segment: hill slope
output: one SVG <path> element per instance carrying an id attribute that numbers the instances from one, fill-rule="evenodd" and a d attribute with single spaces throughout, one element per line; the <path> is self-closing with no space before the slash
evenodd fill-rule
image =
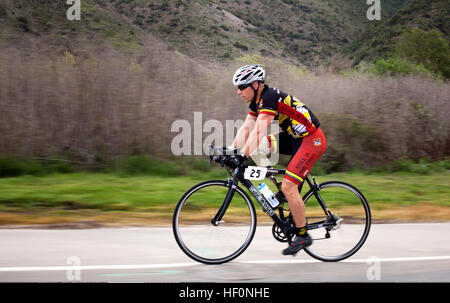
<path id="1" fill-rule="evenodd" d="M 110 49 L 122 52 L 132 52 L 140 48 L 146 36 L 139 28 L 131 24 L 120 15 L 103 8 L 92 1 L 82 1 L 82 21 L 67 21 L 66 12 L 69 7 L 64 1 L 38 0 L 3 0 L 0 4 L 0 46 L 5 49 L 11 49 L 25 54 L 44 55 L 60 54 L 66 50 L 78 55 L 82 54 L 86 56 L 103 52 Z"/>
<path id="2" fill-rule="evenodd" d="M 154 33 L 167 41 L 176 49 L 193 57 L 227 59 L 249 52 L 278 57 L 292 58 L 296 61 L 305 62 L 321 59 L 326 59 L 338 53 L 340 49 L 362 34 L 369 23 L 366 17 L 367 5 L 365 1 L 353 0 L 345 0 L 337 2 L 330 0 L 303 1 L 293 0 L 210 0 L 157 0 L 153 1 L 135 0 L 109 0 L 109 7 L 126 16 L 135 24 L 146 31 Z M 395 0 L 383 5 L 383 15 L 389 16 L 406 2 L 405 0 Z"/>
<path id="3" fill-rule="evenodd" d="M 212 61 L 226 61 L 235 57 L 251 53 L 274 57 L 289 61 L 308 65 L 313 62 L 325 61 L 334 55 L 339 54 L 341 49 L 362 35 L 371 22 L 366 19 L 367 3 L 359 0 L 343 0 L 338 3 L 332 0 L 299 1 L 295 0 L 118 0 L 82 0 L 81 21 L 69 21 L 65 18 L 68 7 L 64 1 L 36 0 L 5 0 L 0 3 L 0 45 L 27 51 L 36 51 L 45 53 L 60 52 L 67 50 L 76 53 L 102 52 L 112 47 L 123 52 L 132 52 L 140 48 L 146 38 L 155 36 L 165 41 L 171 48 L 194 58 Z M 404 4 L 407 0 L 394 0 L 382 5 L 383 18 L 389 16 Z"/>
<path id="4" fill-rule="evenodd" d="M 372 25 L 367 30 L 362 36 L 345 49 L 344 53 L 352 59 L 355 65 L 364 60 L 371 61 L 378 57 L 385 57 L 392 51 L 397 37 L 402 33 L 408 29 L 415 28 L 419 28 L 427 31 L 432 29 L 436 29 L 440 31 L 448 41 L 450 37 L 450 6 L 448 0 L 435 0 L 431 1 L 425 0 L 410 0 L 405 6 L 401 8 L 390 17 Z"/>

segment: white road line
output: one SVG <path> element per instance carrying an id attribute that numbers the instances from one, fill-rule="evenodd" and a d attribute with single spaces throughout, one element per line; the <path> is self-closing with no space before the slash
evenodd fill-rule
<path id="1" fill-rule="evenodd" d="M 187 267 L 203 265 L 200 263 L 192 263 L 181 263 L 159 264 L 129 265 L 104 265 L 82 266 L 58 266 L 36 267 L 0 267 L 0 272 L 43 271 L 91 270 L 139 269 L 155 269 L 166 268 Z M 382 262 L 402 262 L 425 261 L 450 260 L 450 256 L 432 256 L 428 257 L 410 257 L 388 258 L 382 258 L 372 257 L 365 259 L 352 259 L 340 261 L 340 263 L 365 263 L 377 261 Z M 258 264 L 297 264 L 320 263 L 325 263 L 318 260 L 303 260 L 265 260 L 243 261 L 238 261 L 235 263 Z"/>
<path id="2" fill-rule="evenodd" d="M 394 258 L 383 258 L 371 257 L 370 256 L 370 261 L 390 262 L 402 262 L 419 261 L 423 261 L 444 260 L 450 260 L 450 256 L 432 256 L 428 257 L 414 257 Z M 355 262 L 368 262 L 369 260 L 369 259 L 357 259 L 351 260 L 353 259 L 348 259 L 341 262 L 346 262 L 350 263 Z"/>
<path id="3" fill-rule="evenodd" d="M 340 263 L 364 263 L 376 261 L 383 262 L 403 262 L 420 261 L 443 260 L 450 260 L 450 256 L 442 256 L 420 257 L 409 257 L 387 258 L 379 258 L 374 256 L 364 259 L 351 259 L 340 261 Z M 253 261 L 240 261 L 241 263 L 258 264 L 292 264 L 301 263 L 305 264 L 312 263 L 323 263 L 322 261 L 316 260 L 255 260 Z"/>
<path id="4" fill-rule="evenodd" d="M 0 267 L 0 272 L 23 271 L 50 271 L 83 270 L 90 270 L 125 269 L 156 269 L 163 268 L 182 267 L 186 267 L 198 265 L 201 263 L 172 263 L 170 264 L 161 264 L 127 265 L 104 265 L 82 266 L 59 266 L 37 267 Z"/>

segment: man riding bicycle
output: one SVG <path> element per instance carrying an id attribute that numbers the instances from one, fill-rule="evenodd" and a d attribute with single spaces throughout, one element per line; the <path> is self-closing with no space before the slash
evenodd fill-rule
<path id="1" fill-rule="evenodd" d="M 243 101 L 250 104 L 248 114 L 243 125 L 238 131 L 233 143 L 233 147 L 239 148 L 246 157 L 253 155 L 260 144 L 267 140 L 272 149 L 277 146 L 280 154 L 292 155 L 282 182 L 281 189 L 287 200 L 296 226 L 296 236 L 288 248 L 281 251 L 285 255 L 291 255 L 312 244 L 312 239 L 306 230 L 305 206 L 298 189 L 310 171 L 315 162 L 322 156 L 326 148 L 326 140 L 317 118 L 306 105 L 294 97 L 275 88 L 271 88 L 265 84 L 265 71 L 261 65 L 247 65 L 238 69 L 233 76 L 233 84 L 239 88 L 237 92 Z M 273 120 L 277 120 L 282 131 L 278 134 L 267 135 L 267 129 Z"/>

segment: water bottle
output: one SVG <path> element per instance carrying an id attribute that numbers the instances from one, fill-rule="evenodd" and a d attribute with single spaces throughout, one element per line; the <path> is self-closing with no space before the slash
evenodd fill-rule
<path id="1" fill-rule="evenodd" d="M 260 185 L 259 183 L 258 189 L 261 193 L 263 195 L 273 208 L 277 207 L 279 204 L 279 202 L 275 197 L 273 193 L 265 183 L 261 183 Z"/>

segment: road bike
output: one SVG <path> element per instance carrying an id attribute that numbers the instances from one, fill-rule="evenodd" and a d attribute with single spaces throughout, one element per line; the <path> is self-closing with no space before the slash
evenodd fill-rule
<path id="1" fill-rule="evenodd" d="M 173 215 L 172 227 L 176 241 L 183 252 L 192 259 L 205 264 L 219 264 L 231 261 L 240 255 L 248 248 L 255 234 L 257 223 L 257 217 L 254 205 L 248 194 L 240 187 L 239 182 L 247 189 L 273 221 L 272 234 L 277 241 L 290 243 L 294 236 L 294 224 L 287 201 L 281 190 L 281 183 L 276 180 L 276 175 L 284 175 L 286 170 L 269 167 L 248 166 L 244 164 L 245 156 L 239 154 L 237 149 L 209 146 L 210 162 L 214 161 L 228 168 L 230 175 L 227 180 L 209 180 L 200 183 L 187 190 L 177 203 Z M 368 236 L 371 224 L 371 214 L 368 202 L 362 193 L 352 185 L 339 181 L 329 181 L 318 184 L 313 176 L 304 178 L 310 189 L 302 197 L 306 207 L 307 221 L 306 227 L 313 240 L 313 244 L 304 249 L 307 254 L 319 260 L 329 262 L 341 261 L 353 255 L 362 247 Z M 266 179 L 267 177 L 278 191 L 275 196 L 280 203 L 274 209 L 251 181 Z M 303 183 L 299 188 L 300 195 L 302 190 Z"/>

